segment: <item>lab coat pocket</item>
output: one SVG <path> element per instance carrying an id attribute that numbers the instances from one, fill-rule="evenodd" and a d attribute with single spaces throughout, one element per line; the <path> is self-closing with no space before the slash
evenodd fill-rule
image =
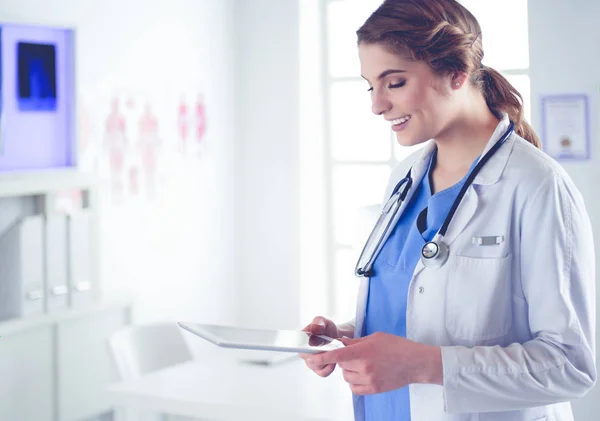
<path id="1" fill-rule="evenodd" d="M 459 256 L 451 256 L 452 264 L 448 280 L 446 315 L 446 327 L 449 335 L 457 339 L 465 340 L 474 345 L 473 341 L 483 341 L 505 336 L 508 332 L 512 323 L 512 297 L 510 277 L 510 271 L 511 255 L 501 258 L 478 258 Z"/>

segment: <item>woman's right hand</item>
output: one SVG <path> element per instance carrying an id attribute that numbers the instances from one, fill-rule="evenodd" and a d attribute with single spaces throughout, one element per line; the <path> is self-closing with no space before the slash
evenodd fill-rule
<path id="1" fill-rule="evenodd" d="M 315 317 L 311 323 L 302 329 L 303 331 L 318 335 L 324 335 L 333 339 L 337 339 L 341 336 L 337 326 L 333 321 L 319 316 L 320 317 Z M 312 354 L 302 354 L 300 356 L 305 362 L 308 367 L 321 377 L 327 377 L 334 371 L 336 364 L 316 365 L 312 362 L 311 358 Z"/>

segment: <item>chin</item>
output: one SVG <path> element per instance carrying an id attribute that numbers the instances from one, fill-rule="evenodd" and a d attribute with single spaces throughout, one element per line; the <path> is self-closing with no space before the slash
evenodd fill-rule
<path id="1" fill-rule="evenodd" d="M 397 143 L 401 146 L 405 147 L 409 147 L 421 144 L 430 139 L 428 139 L 414 138 L 416 137 L 403 133 L 396 133 L 396 135 Z"/>

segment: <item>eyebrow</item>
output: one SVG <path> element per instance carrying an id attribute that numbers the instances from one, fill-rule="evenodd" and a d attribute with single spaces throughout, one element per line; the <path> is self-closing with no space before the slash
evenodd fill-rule
<path id="1" fill-rule="evenodd" d="M 406 70 L 396 69 L 388 69 L 384 71 L 376 78 L 379 80 L 380 80 L 391 74 L 398 73 L 402 73 L 406 72 Z M 360 76 L 364 78 L 364 79 L 368 81 L 363 75 Z"/>

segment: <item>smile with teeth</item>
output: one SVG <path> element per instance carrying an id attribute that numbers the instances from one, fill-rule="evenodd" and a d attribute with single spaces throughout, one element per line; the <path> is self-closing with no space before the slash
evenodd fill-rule
<path id="1" fill-rule="evenodd" d="M 409 115 L 396 119 L 390 121 L 392 127 L 393 126 L 401 124 L 402 124 L 408 121 L 411 117 L 412 116 Z"/>

